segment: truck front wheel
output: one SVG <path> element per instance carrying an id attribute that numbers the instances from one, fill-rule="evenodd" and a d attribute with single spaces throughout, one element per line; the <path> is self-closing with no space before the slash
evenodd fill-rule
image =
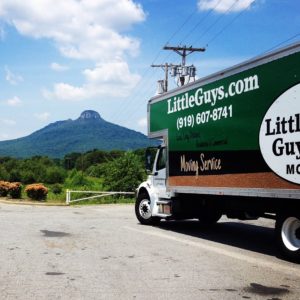
<path id="1" fill-rule="evenodd" d="M 276 234 L 277 243 L 280 251 L 286 258 L 292 261 L 300 262 L 300 215 L 288 214 L 286 215 L 281 215 L 277 217 L 275 228 Z"/>
<path id="2" fill-rule="evenodd" d="M 150 203 L 151 203 L 148 194 L 144 193 L 140 193 L 142 194 L 139 194 L 136 200 L 135 207 L 135 213 L 137 218 L 141 224 L 146 225 L 156 225 L 160 222 L 160 218 L 154 217 L 152 215 Z"/>

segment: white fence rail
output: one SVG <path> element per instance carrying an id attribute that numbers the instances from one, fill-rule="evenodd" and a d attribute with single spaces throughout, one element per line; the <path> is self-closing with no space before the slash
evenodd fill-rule
<path id="1" fill-rule="evenodd" d="M 103 191 L 81 191 L 71 190 L 67 190 L 66 193 L 66 204 L 68 205 L 71 203 L 87 200 L 104 197 L 106 196 L 117 195 L 117 194 L 122 195 L 134 195 L 134 192 L 121 192 L 109 191 L 111 192 Z M 71 197 L 71 193 L 91 194 L 96 194 L 93 196 L 85 197 L 72 200 Z"/>

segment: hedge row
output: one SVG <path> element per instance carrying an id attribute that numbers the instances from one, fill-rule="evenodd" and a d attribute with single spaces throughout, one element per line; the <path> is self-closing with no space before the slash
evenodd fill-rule
<path id="1" fill-rule="evenodd" d="M 4 197 L 9 196 L 14 199 L 21 198 L 22 184 L 19 182 L 14 182 L 0 181 L 0 197 Z M 48 189 L 42 184 L 36 183 L 38 184 L 31 184 L 26 186 L 25 191 L 27 195 L 30 199 L 37 200 L 42 200 L 46 199 L 48 193 Z"/>
<path id="2" fill-rule="evenodd" d="M 10 196 L 15 199 L 21 197 L 21 192 L 22 186 L 20 182 L 12 182 L 0 181 L 0 196 L 3 197 Z"/>
<path id="3" fill-rule="evenodd" d="M 25 191 L 28 197 L 35 200 L 45 200 L 47 196 L 48 192 L 48 190 L 44 185 L 37 183 L 36 184 L 32 184 L 28 185 L 25 189 Z"/>

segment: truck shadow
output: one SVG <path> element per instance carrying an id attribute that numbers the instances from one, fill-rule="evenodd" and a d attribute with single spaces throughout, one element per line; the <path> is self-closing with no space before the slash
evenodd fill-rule
<path id="1" fill-rule="evenodd" d="M 197 220 L 187 220 L 183 221 L 162 221 L 158 227 L 167 231 L 171 231 L 215 242 L 222 244 L 233 246 L 239 248 L 280 258 L 275 242 L 275 233 L 274 228 L 271 228 L 257 225 L 238 222 L 223 220 L 212 226 L 208 227 L 202 227 Z"/>

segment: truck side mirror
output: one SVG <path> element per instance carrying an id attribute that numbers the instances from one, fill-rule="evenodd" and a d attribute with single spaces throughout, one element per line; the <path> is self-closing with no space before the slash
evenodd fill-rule
<path id="1" fill-rule="evenodd" d="M 148 148 L 147 147 L 145 154 L 145 166 L 147 173 L 151 173 L 152 171 L 152 154 L 150 149 Z"/>

